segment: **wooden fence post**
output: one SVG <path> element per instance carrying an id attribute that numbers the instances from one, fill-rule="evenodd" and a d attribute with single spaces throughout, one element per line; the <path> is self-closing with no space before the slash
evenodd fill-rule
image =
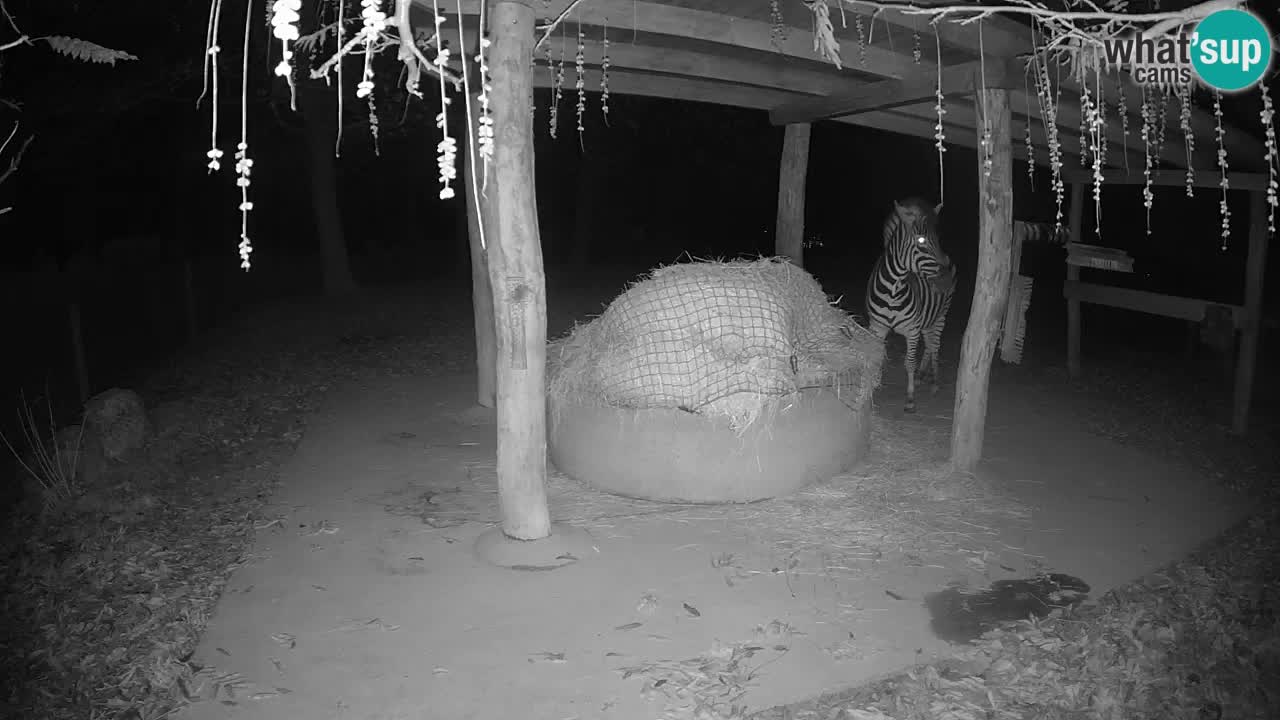
<path id="1" fill-rule="evenodd" d="M 803 259 L 806 189 L 811 127 L 810 123 L 793 123 L 785 126 L 784 139 L 780 163 L 775 248 L 775 255 L 789 258 L 792 263 L 800 267 L 804 266 Z"/>

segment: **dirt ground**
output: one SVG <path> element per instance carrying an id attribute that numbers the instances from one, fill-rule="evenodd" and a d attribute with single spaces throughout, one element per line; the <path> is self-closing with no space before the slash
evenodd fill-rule
<path id="1" fill-rule="evenodd" d="M 251 554 L 229 582 L 192 661 L 203 667 L 192 690 L 213 702 L 196 702 L 177 716 L 197 720 L 220 718 L 440 718 L 635 719 L 696 716 L 699 701 L 766 708 L 879 678 L 921 660 L 946 656 L 953 648 L 934 634 L 922 598 L 955 582 L 977 585 L 1052 570 L 1088 581 L 1095 597 L 1177 559 L 1246 515 L 1248 503 L 1184 468 L 1064 424 L 1052 397 L 1018 384 L 993 384 L 984 464 L 975 486 L 893 496 L 858 468 L 794 497 L 735 507 L 673 506 L 611 498 L 554 473 L 548 481 L 553 518 L 590 531 L 595 551 L 576 564 L 550 572 L 515 572 L 488 566 L 476 557 L 472 543 L 497 520 L 493 415 L 474 405 L 473 377 L 365 379 L 331 391 L 287 465 Z M 952 392 L 922 396 L 918 415 L 902 417 L 901 365 L 890 363 L 879 393 L 871 462 L 893 467 L 893 433 L 946 439 Z"/>

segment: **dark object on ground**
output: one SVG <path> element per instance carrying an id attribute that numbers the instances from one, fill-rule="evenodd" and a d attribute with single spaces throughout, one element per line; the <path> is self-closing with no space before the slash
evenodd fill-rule
<path id="1" fill-rule="evenodd" d="M 926 596 L 925 603 L 932 617 L 931 629 L 939 637 L 951 643 L 969 643 L 1001 623 L 1048 616 L 1053 609 L 1073 607 L 1088 598 L 1090 586 L 1080 579 L 1064 574 L 1052 573 L 1029 579 L 998 580 L 985 590 L 954 587 Z"/>

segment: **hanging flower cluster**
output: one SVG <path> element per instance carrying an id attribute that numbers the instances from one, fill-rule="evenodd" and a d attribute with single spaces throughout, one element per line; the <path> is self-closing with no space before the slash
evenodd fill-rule
<path id="1" fill-rule="evenodd" d="M 1184 137 L 1184 144 L 1186 155 L 1186 197 L 1194 197 L 1194 181 L 1195 177 L 1193 159 L 1195 147 L 1195 138 L 1191 123 L 1192 111 L 1191 107 L 1192 99 L 1192 88 L 1189 84 L 1179 90 L 1180 110 L 1180 128 Z"/>
<path id="2" fill-rule="evenodd" d="M 1221 93 L 1214 91 L 1214 106 L 1215 126 L 1217 145 L 1217 162 L 1220 172 L 1219 186 L 1221 190 L 1221 196 L 1219 204 L 1221 223 L 1221 233 L 1222 241 L 1221 250 L 1225 251 L 1230 233 L 1230 212 L 1227 201 L 1227 194 L 1229 189 L 1228 168 L 1228 161 L 1225 146 L 1225 134 L 1221 104 Z"/>
<path id="3" fill-rule="evenodd" d="M 448 133 L 448 107 L 451 101 L 447 95 L 445 83 L 441 82 L 439 88 L 441 108 L 436 118 L 436 126 L 442 131 L 442 138 L 437 147 L 437 163 L 441 188 L 439 195 L 440 199 L 451 199 L 456 195 L 450 183 L 456 178 L 456 140 Z M 433 0 L 433 8 L 435 25 L 436 53 L 434 63 L 442 72 L 446 69 L 450 53 L 449 49 L 443 46 L 441 38 L 441 26 L 447 19 L 439 10 L 438 2 Z"/>
<path id="4" fill-rule="evenodd" d="M 919 31 L 913 31 L 913 50 L 912 54 L 914 63 L 918 65 L 921 64 L 923 56 Z"/>
<path id="5" fill-rule="evenodd" d="M 279 64 L 274 68 L 275 75 L 286 78 L 290 90 L 291 100 L 291 106 L 296 107 L 296 86 L 293 78 L 291 62 L 293 58 L 293 53 L 288 44 L 300 38 L 297 24 L 300 20 L 301 0 L 275 0 L 272 6 L 271 24 L 274 37 L 281 41 L 282 51 L 282 58 Z"/>
<path id="6" fill-rule="evenodd" d="M 201 101 L 206 93 L 211 90 L 211 130 L 210 149 L 205 153 L 208 160 L 206 167 L 210 173 L 218 171 L 221 167 L 220 160 L 224 153 L 218 146 L 218 103 L 219 77 L 217 64 L 218 56 L 221 50 L 216 41 L 217 32 L 220 24 L 221 0 L 213 0 L 210 5 L 206 39 L 206 48 L 204 62 L 204 90 L 201 95 Z"/>
<path id="7" fill-rule="evenodd" d="M 990 119 L 987 114 L 985 104 L 980 104 L 982 111 L 983 132 L 981 138 L 981 144 L 983 152 L 983 168 L 984 176 L 990 177 L 993 166 L 993 144 Z M 986 90 L 985 67 L 985 52 L 983 38 L 983 26 L 980 20 L 978 24 L 979 39 L 980 74 L 982 89 Z M 938 65 L 941 66 L 940 52 Z"/>
<path id="8" fill-rule="evenodd" d="M 601 109 L 604 120 L 606 126 L 608 126 L 608 118 L 609 108 L 608 104 L 609 96 L 609 69 L 611 64 L 609 54 L 608 21 L 607 16 L 604 20 L 604 26 L 602 32 L 602 45 L 601 80 L 600 84 L 602 96 L 601 99 Z"/>
<path id="9" fill-rule="evenodd" d="M 1126 173 L 1129 171 L 1128 159 L 1128 148 L 1127 143 L 1129 136 L 1129 116 L 1127 108 L 1127 97 L 1124 88 L 1124 83 L 1117 83 L 1118 97 L 1118 104 L 1117 108 L 1121 122 L 1123 159 Z"/>
<path id="10" fill-rule="evenodd" d="M 564 79 L 565 51 L 565 39 L 562 25 L 560 58 L 554 74 L 554 81 L 553 94 L 550 111 L 550 135 L 553 139 L 557 137 L 559 106 L 562 98 Z"/>
<path id="11" fill-rule="evenodd" d="M 782 44 L 785 40 L 785 27 L 782 13 L 780 0 L 770 0 L 770 40 L 771 44 L 775 49 L 780 50 Z"/>
<path id="12" fill-rule="evenodd" d="M 586 108 L 585 79 L 585 36 L 579 19 L 577 35 L 577 43 L 575 57 L 576 82 L 575 87 L 577 91 L 576 118 L 577 122 L 576 126 L 581 146 L 584 130 L 584 116 Z"/>
<path id="13" fill-rule="evenodd" d="M 374 89 L 374 77 L 373 66 L 374 46 L 381 32 L 385 31 L 387 24 L 387 16 L 380 8 L 380 0 L 361 0 L 363 26 L 358 40 L 364 43 L 365 51 L 364 66 L 362 79 L 357 87 L 357 97 L 363 99 L 371 96 Z"/>
<path id="14" fill-rule="evenodd" d="M 868 41 L 864 25 L 862 14 L 857 14 L 855 17 L 855 24 L 859 45 L 859 56 L 860 64 L 865 67 L 867 60 L 867 47 Z M 840 5 L 841 9 L 843 14 L 843 4 Z"/>
<path id="15" fill-rule="evenodd" d="M 1048 72 L 1048 51 L 1038 50 L 1033 55 L 1033 71 L 1040 108 L 1041 119 L 1045 129 L 1048 148 L 1051 184 L 1055 194 L 1056 207 L 1055 232 L 1061 232 L 1065 186 L 1061 173 L 1062 167 L 1062 152 L 1057 121 L 1058 105 L 1057 95 Z"/>
<path id="16" fill-rule="evenodd" d="M 935 132 L 934 136 L 939 166 L 939 178 L 940 200 L 942 200 L 945 178 L 943 156 L 946 150 L 944 143 L 945 138 L 944 125 L 944 117 L 947 112 L 944 106 L 944 97 L 942 89 L 942 69 L 940 39 L 935 35 L 937 58 L 937 82 L 935 90 L 935 111 L 937 119 L 935 126 Z"/>
<path id="17" fill-rule="evenodd" d="M 1146 210 L 1146 235 L 1151 236 L 1150 217 L 1154 202 L 1154 194 L 1152 189 L 1153 149 L 1154 138 L 1153 133 L 1157 115 L 1152 96 L 1148 92 L 1145 86 L 1142 90 L 1142 100 L 1141 111 L 1142 119 L 1141 134 L 1144 150 L 1144 169 L 1143 204 Z"/>
<path id="18" fill-rule="evenodd" d="M 1266 83 L 1259 85 L 1263 107 L 1259 114 L 1265 133 L 1266 161 L 1268 169 L 1267 202 L 1270 208 L 1268 225 L 1269 233 L 1276 234 L 1275 217 L 1277 208 L 1280 204 L 1280 181 L 1276 178 L 1280 170 L 1280 153 L 1277 146 L 1277 140 L 1274 122 L 1275 112 Z"/>
<path id="19" fill-rule="evenodd" d="M 493 157 L 494 147 L 494 128 L 490 105 L 491 101 L 490 93 L 492 89 L 487 61 L 487 53 L 491 43 L 486 34 L 482 34 L 479 41 L 479 51 L 476 57 L 479 69 L 480 92 L 478 98 L 480 109 L 480 116 L 477 122 L 477 141 L 480 156 L 486 169 L 485 178 L 487 183 L 487 168 Z"/>
<path id="20" fill-rule="evenodd" d="M 236 186 L 240 188 L 241 194 L 241 201 L 238 208 L 241 212 L 242 218 L 240 240 L 238 251 L 241 261 L 241 268 L 247 271 L 250 267 L 250 259 L 253 249 L 248 233 L 248 213 L 253 209 L 253 203 L 249 200 L 248 193 L 253 162 L 248 156 L 248 145 L 243 139 L 237 146 L 235 170 L 237 174 Z"/>

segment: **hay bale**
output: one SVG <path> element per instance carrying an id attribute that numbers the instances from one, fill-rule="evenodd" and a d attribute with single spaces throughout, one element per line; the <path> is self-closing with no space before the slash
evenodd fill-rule
<path id="1" fill-rule="evenodd" d="M 735 429 L 742 430 L 779 399 L 810 387 L 834 387 L 860 405 L 879 382 L 884 344 L 829 302 L 813 276 L 779 257 L 751 261 L 686 263 L 659 268 L 627 289 L 597 318 L 551 344 L 548 353 L 548 391 L 555 399 L 574 404 L 598 403 L 624 409 L 675 409 L 728 418 Z"/>

